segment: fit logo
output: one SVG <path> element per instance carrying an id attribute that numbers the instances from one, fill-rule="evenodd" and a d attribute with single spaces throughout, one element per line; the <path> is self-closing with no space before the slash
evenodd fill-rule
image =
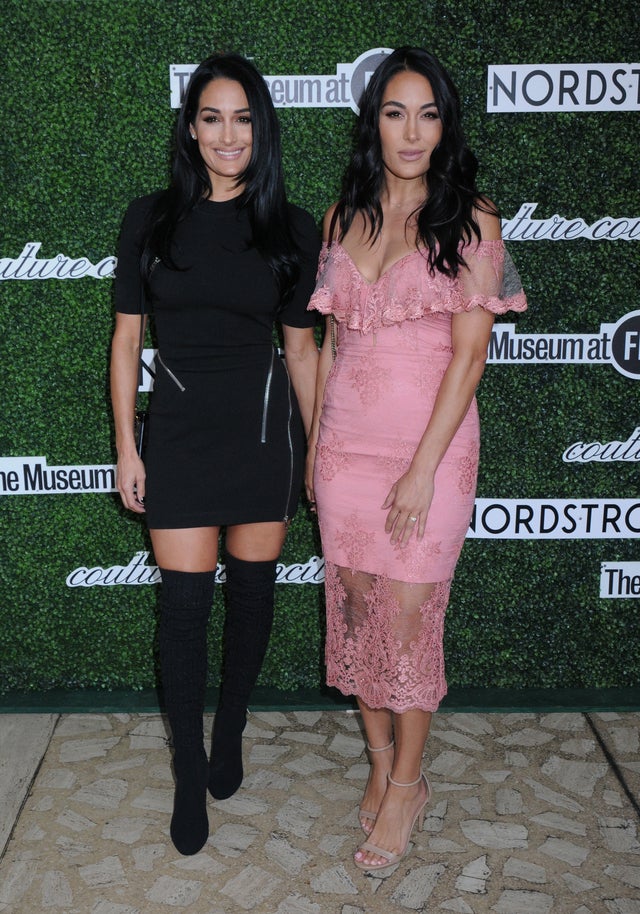
<path id="1" fill-rule="evenodd" d="M 640 310 L 629 313 L 615 325 L 611 342 L 611 356 L 618 371 L 627 377 L 640 380 Z"/>

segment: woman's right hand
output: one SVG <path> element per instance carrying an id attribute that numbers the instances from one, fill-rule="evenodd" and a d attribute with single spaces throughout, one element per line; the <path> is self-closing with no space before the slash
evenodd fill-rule
<path id="1" fill-rule="evenodd" d="M 136 513 L 141 514 L 145 512 L 144 502 L 146 473 L 143 462 L 136 454 L 119 457 L 116 472 L 116 485 L 124 505 L 128 509 Z"/>
<path id="2" fill-rule="evenodd" d="M 314 470 L 316 454 L 316 441 L 309 440 L 307 444 L 307 449 L 305 465 L 305 489 L 310 508 L 313 513 L 317 512 L 315 499 L 314 484 Z"/>

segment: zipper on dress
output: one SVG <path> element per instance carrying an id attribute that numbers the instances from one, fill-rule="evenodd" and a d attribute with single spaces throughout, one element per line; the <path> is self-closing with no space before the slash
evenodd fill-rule
<path id="1" fill-rule="evenodd" d="M 261 437 L 260 439 L 262 444 L 266 443 L 267 423 L 268 410 L 274 363 L 275 349 L 272 347 L 270 364 L 264 391 L 263 408 L 261 431 Z"/>
<path id="2" fill-rule="evenodd" d="M 157 360 L 177 386 L 181 392 L 184 392 L 186 389 L 184 385 L 180 382 L 171 370 L 167 367 L 163 361 L 159 352 L 158 352 L 156 356 Z"/>
<path id="3" fill-rule="evenodd" d="M 289 514 L 293 480 L 294 464 L 293 443 L 291 433 L 291 425 L 293 409 L 292 409 L 291 386 L 291 382 L 287 371 L 288 412 L 287 433 L 290 461 L 289 481 L 287 497 L 283 521 L 287 530 L 290 523 L 290 518 Z"/>

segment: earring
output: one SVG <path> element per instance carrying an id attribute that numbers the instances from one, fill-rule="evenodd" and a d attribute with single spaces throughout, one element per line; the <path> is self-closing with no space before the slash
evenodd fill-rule
<path id="1" fill-rule="evenodd" d="M 195 133 L 190 132 L 191 139 L 195 141 L 197 138 Z"/>

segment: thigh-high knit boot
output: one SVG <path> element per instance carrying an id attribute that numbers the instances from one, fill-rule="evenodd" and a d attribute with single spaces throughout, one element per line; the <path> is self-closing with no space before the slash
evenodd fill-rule
<path id="1" fill-rule="evenodd" d="M 219 702 L 214 721 L 209 779 L 209 790 L 214 798 L 225 799 L 233 795 L 241 785 L 243 777 L 242 750 L 242 735 L 246 722 L 246 713 L 250 695 L 258 677 L 267 648 L 273 620 L 275 574 L 277 560 L 257 562 L 242 561 L 227 553 L 226 558 L 226 580 L 227 610 L 225 623 L 222 680 Z"/>
<path id="2" fill-rule="evenodd" d="M 215 572 L 191 573 L 161 569 L 162 582 L 160 604 L 159 650 L 165 706 L 171 729 L 174 752 L 173 763 L 176 782 L 173 814 L 170 828 L 171 838 L 177 850 L 184 855 L 194 855 L 205 845 L 209 834 L 206 800 L 208 765 L 203 739 L 203 719 L 207 666 L 207 628 L 213 597 Z"/>

